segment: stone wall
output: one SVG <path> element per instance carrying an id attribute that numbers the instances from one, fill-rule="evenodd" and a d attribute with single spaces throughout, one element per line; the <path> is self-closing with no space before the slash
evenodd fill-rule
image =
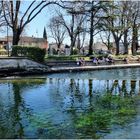
<path id="1" fill-rule="evenodd" d="M 38 73 L 47 72 L 48 69 L 46 65 L 41 64 L 30 59 L 24 57 L 20 58 L 22 57 L 7 57 L 3 58 L 0 58 L 0 76 L 6 75 L 10 75 L 8 74 L 13 75 L 11 74 L 15 75 L 15 73 L 17 74 L 18 72 L 18 75 L 23 74 L 27 74 L 31 73 L 29 74 L 35 73 L 33 74 Z"/>

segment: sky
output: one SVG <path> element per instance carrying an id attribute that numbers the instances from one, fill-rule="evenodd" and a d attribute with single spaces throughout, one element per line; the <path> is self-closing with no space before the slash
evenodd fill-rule
<path id="1" fill-rule="evenodd" d="M 41 37 L 39 38 L 43 37 L 43 33 L 44 29 L 45 26 L 48 36 L 48 40 L 50 43 L 55 41 L 53 39 L 49 37 L 49 30 L 47 26 L 48 22 L 49 24 L 49 19 L 53 16 L 54 12 L 54 10 L 53 10 L 55 6 L 53 5 L 49 5 L 51 6 L 48 6 L 41 11 L 41 13 L 40 13 L 25 27 L 25 31 L 24 35 L 37 37 Z M 32 1 L 30 0 L 23 0 L 22 3 L 21 8 L 21 12 L 24 13 L 24 12 Z M 8 32 L 2 32 L 4 33 L 0 33 L 0 37 L 8 36 L 7 35 L 7 33 Z M 10 27 L 8 31 L 9 32 L 8 34 L 11 35 L 12 35 L 12 32 L 10 32 Z M 68 42 L 68 38 L 64 40 L 66 41 L 64 42 Z M 5 26 L 5 30 L 7 29 Z M 40 2 L 40 0 L 37 1 Z"/>
<path id="2" fill-rule="evenodd" d="M 52 38 L 50 36 L 49 27 L 48 29 L 49 20 L 53 17 L 55 13 L 55 9 L 61 8 L 58 6 L 54 5 L 50 5 L 48 6 L 41 11 L 41 13 L 39 13 L 35 19 L 32 19 L 34 20 L 30 22 L 26 30 L 27 35 L 30 36 L 39 37 L 43 37 L 44 26 L 46 29 L 48 38 L 48 42 L 51 43 L 56 41 Z M 70 45 L 70 41 L 69 37 L 66 37 L 64 40 L 64 44 L 66 44 Z M 29 1 L 25 0 L 27 1 L 24 1 L 24 4 L 23 11 L 25 7 L 26 8 L 31 1 L 27 0 Z M 41 0 L 37 0 L 39 1 Z"/>
<path id="3" fill-rule="evenodd" d="M 49 19 L 52 17 L 54 12 L 52 11 L 51 6 L 49 6 L 45 8 L 41 11 L 42 12 L 38 14 L 28 25 L 25 31 L 26 34 L 30 36 L 39 37 L 43 37 L 43 35 L 44 27 L 45 27 L 47 32 L 49 32 L 49 28 L 48 30 L 47 25 L 49 23 Z M 31 1 L 26 1 L 28 0 L 24 1 L 23 12 L 25 9 Z M 50 38 L 47 38 L 51 41 L 54 41 Z"/>
<path id="4" fill-rule="evenodd" d="M 49 24 L 49 20 L 52 16 L 53 18 L 53 16 L 55 12 L 54 10 L 55 8 L 57 9 L 60 7 L 53 5 L 49 5 L 51 6 L 48 6 L 41 11 L 41 13 L 40 13 L 27 25 L 25 29 L 25 33 L 24 35 L 28 36 L 41 37 L 39 38 L 43 37 L 44 26 L 45 28 L 46 26 L 46 30 L 48 35 L 48 39 L 49 43 L 55 42 L 54 39 L 53 39 L 49 37 L 49 28 L 47 26 L 48 22 Z M 22 0 L 21 11 L 21 13 L 25 13 L 24 12 L 32 1 L 30 0 Z M 66 44 L 70 45 L 70 41 L 68 36 L 66 39 L 65 37 L 64 44 Z M 1 38 L 2 36 L 6 36 L 6 32 L 4 33 L 0 33 Z M 12 32 L 11 34 L 9 30 L 9 35 L 12 35 Z M 36 1 L 39 2 L 40 2 L 40 0 Z"/>

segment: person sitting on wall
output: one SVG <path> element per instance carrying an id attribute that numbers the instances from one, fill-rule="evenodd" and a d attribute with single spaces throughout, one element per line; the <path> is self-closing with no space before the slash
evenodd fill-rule
<path id="1" fill-rule="evenodd" d="M 101 64 L 105 62 L 104 57 L 99 57 L 98 60 L 98 64 Z"/>
<path id="2" fill-rule="evenodd" d="M 95 65 L 99 64 L 98 63 L 98 61 L 96 57 L 93 57 L 93 60 L 92 60 Z"/>
<path id="3" fill-rule="evenodd" d="M 80 63 L 80 59 L 77 59 L 76 62 L 78 66 L 82 65 Z"/>
<path id="4" fill-rule="evenodd" d="M 126 57 L 125 56 L 124 60 L 127 65 L 129 63 L 129 59 Z"/>
<path id="5" fill-rule="evenodd" d="M 110 56 L 109 55 L 108 60 L 109 60 L 108 63 L 114 64 L 114 61 L 112 57 Z"/>
<path id="6" fill-rule="evenodd" d="M 105 59 L 106 64 L 108 64 L 110 60 L 109 59 L 107 56 Z"/>
<path id="7" fill-rule="evenodd" d="M 79 66 L 83 65 L 83 59 L 81 58 L 79 58 L 77 62 L 78 67 Z"/>
<path id="8" fill-rule="evenodd" d="M 106 58 L 104 57 L 102 59 L 104 64 L 105 62 L 106 64 Z"/>
<path id="9" fill-rule="evenodd" d="M 85 64 L 85 62 L 84 58 L 81 58 L 81 63 L 84 67 Z"/>

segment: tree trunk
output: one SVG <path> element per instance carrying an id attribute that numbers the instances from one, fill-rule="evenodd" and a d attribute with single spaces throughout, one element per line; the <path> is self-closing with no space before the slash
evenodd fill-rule
<path id="1" fill-rule="evenodd" d="M 77 36 L 71 36 L 71 55 L 73 55 L 73 48 L 75 47 L 76 37 Z"/>
<path id="2" fill-rule="evenodd" d="M 74 14 L 72 14 L 72 19 L 71 32 L 70 39 L 71 37 L 71 47 L 70 54 L 73 55 L 73 48 L 75 44 L 74 35 L 74 22 L 75 22 L 74 18 Z"/>
<path id="3" fill-rule="evenodd" d="M 94 16 L 92 11 L 91 13 L 91 17 L 90 21 L 91 19 L 90 26 L 90 35 L 89 46 L 89 50 L 88 54 L 91 55 L 93 54 L 93 47 L 92 49 L 93 45 L 93 35 L 94 31 L 93 26 L 93 20 Z"/>
<path id="4" fill-rule="evenodd" d="M 73 54 L 73 50 L 75 43 L 72 38 L 71 41 L 71 52 L 70 52 L 72 56 Z"/>
<path id="5" fill-rule="evenodd" d="M 14 45 L 18 45 L 18 44 L 20 40 L 20 36 L 22 31 L 18 29 L 13 29 L 13 39 L 12 44 Z"/>
<path id="6" fill-rule="evenodd" d="M 134 25 L 133 28 L 132 41 L 132 54 L 135 55 L 138 48 L 138 30 L 136 25 Z"/>
<path id="7" fill-rule="evenodd" d="M 121 37 L 121 36 L 118 37 L 113 31 L 113 36 L 115 41 L 116 49 L 116 55 L 119 55 L 120 51 L 119 45 Z"/>
<path id="8" fill-rule="evenodd" d="M 57 54 L 60 55 L 60 51 L 61 43 L 58 43 L 57 45 L 58 49 L 57 50 Z"/>
<path id="9" fill-rule="evenodd" d="M 78 54 L 80 54 L 81 47 L 80 34 L 78 34 L 77 44 Z"/>
<path id="10" fill-rule="evenodd" d="M 115 41 L 116 47 L 116 55 L 119 55 L 120 51 L 119 44 L 119 40 L 116 39 Z"/>
<path id="11" fill-rule="evenodd" d="M 128 31 L 127 29 L 124 33 L 124 47 L 125 51 L 124 49 L 124 54 L 128 54 L 128 43 L 127 39 L 128 35 Z"/>

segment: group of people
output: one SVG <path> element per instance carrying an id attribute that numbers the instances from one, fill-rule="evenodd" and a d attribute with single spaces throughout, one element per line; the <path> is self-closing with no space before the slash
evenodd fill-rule
<path id="1" fill-rule="evenodd" d="M 96 57 L 92 57 L 92 60 L 93 64 L 97 65 L 100 64 L 104 63 L 109 64 L 114 64 L 114 62 L 113 58 L 109 56 L 110 57 L 99 57 L 101 58 Z M 84 58 L 81 58 L 77 59 L 77 65 L 80 66 L 84 66 L 85 65 L 85 61 Z"/>
<path id="2" fill-rule="evenodd" d="M 114 64 L 114 62 L 113 58 L 109 56 L 110 57 L 102 57 L 98 58 L 94 57 L 93 56 L 92 61 L 95 65 L 103 63 Z"/>

